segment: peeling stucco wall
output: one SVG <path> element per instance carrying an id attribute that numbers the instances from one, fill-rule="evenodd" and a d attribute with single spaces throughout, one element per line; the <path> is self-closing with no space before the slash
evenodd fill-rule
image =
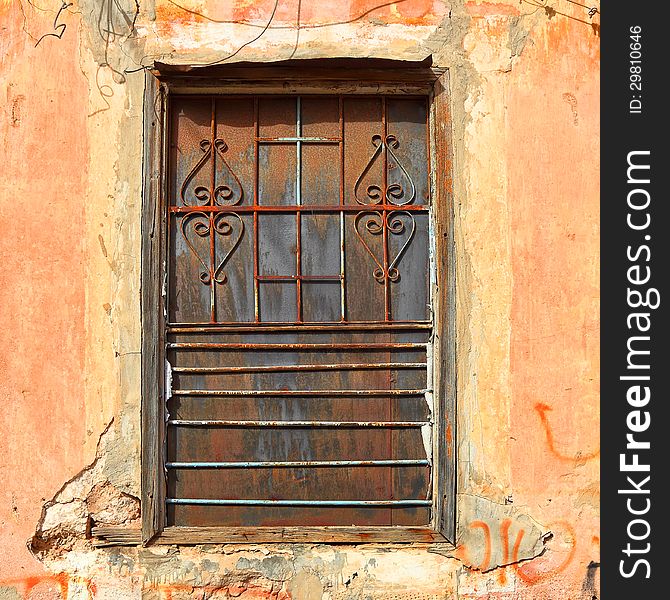
<path id="1" fill-rule="evenodd" d="M 0 272 L 0 389 L 5 410 L 0 418 L 0 600 L 22 598 L 178 598 L 367 599 L 499 598 L 538 600 L 598 598 L 598 247 L 599 17 L 566 0 L 441 1 L 437 0 L 305 2 L 258 0 L 75 0 L 66 6 L 59 0 L 0 0 L 0 80 L 2 103 L 3 176 L 0 182 L 0 245 L 4 268 Z M 455 548 L 445 545 L 283 545 L 120 548 L 92 546 L 91 524 L 135 525 L 139 516 L 140 245 L 143 67 L 156 60 L 181 63 L 351 56 L 419 60 L 432 53 L 434 65 L 450 68 L 457 261 L 458 474 L 458 540 Z"/>

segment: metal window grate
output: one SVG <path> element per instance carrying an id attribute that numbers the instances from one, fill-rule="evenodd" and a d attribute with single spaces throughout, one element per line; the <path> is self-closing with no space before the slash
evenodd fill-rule
<path id="1" fill-rule="evenodd" d="M 427 525 L 432 503 L 431 465 L 432 395 L 429 371 L 431 334 L 429 280 L 429 192 L 427 106 L 425 97 L 322 96 L 174 97 L 170 100 L 168 236 L 167 415 L 167 517 L 170 525 Z"/>

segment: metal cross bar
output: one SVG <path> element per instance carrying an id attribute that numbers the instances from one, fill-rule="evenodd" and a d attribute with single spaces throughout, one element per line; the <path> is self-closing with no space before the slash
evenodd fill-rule
<path id="1" fill-rule="evenodd" d="M 373 331 L 428 330 L 432 329 L 432 323 L 424 321 L 402 322 L 360 321 L 334 322 L 308 322 L 298 323 L 272 322 L 268 321 L 263 323 L 221 322 L 214 324 L 192 323 L 185 322 L 168 324 L 168 333 L 209 333 L 213 332 L 234 333 L 260 333 L 269 332 L 274 333 L 280 331 L 303 332 L 314 332 L 329 331 L 341 333 L 353 331 Z"/>
<path id="2" fill-rule="evenodd" d="M 309 397 L 338 397 L 367 396 L 371 397 L 404 396 L 413 396 L 424 395 L 428 390 L 423 389 L 413 390 L 408 389 L 370 390 L 344 390 L 340 389 L 334 390 L 243 390 L 208 390 L 198 389 L 196 390 L 173 390 L 172 394 L 176 396 L 207 396 L 230 397 L 282 397 L 286 396 Z"/>
<path id="3" fill-rule="evenodd" d="M 350 350 L 377 350 L 400 349 L 404 350 L 419 349 L 426 349 L 427 343 L 336 343 L 332 344 L 320 343 L 220 343 L 195 342 L 191 343 L 181 342 L 167 343 L 167 349 L 182 349 L 203 350 L 207 349 L 216 350 L 255 350 L 278 351 L 294 351 L 301 350 L 312 351 L 316 350 L 323 351 Z"/>
<path id="4" fill-rule="evenodd" d="M 185 214 L 193 212 L 215 213 L 219 212 L 236 213 L 255 213 L 259 212 L 276 213 L 293 213 L 297 212 L 314 213 L 331 213 L 338 214 L 342 212 L 358 213 L 370 211 L 378 211 L 382 210 L 397 212 L 428 212 L 429 208 L 427 205 L 405 205 L 401 207 L 391 204 L 373 204 L 364 206 L 358 205 L 292 204 L 286 205 L 259 205 L 255 206 L 241 205 L 234 205 L 174 206 L 169 206 L 169 213 Z"/>
<path id="5" fill-rule="evenodd" d="M 348 422 L 338 421 L 277 421 L 231 420 L 192 420 L 170 419 L 167 424 L 174 426 L 203 427 L 247 427 L 272 428 L 279 427 L 300 428 L 307 427 L 336 428 L 419 428 L 430 423 L 427 421 L 405 421 L 383 422 L 361 421 Z"/>
<path id="6" fill-rule="evenodd" d="M 193 469 L 266 468 L 304 468 L 337 467 L 402 466 L 429 466 L 431 461 L 424 459 L 399 459 L 395 460 L 323 460 L 301 461 L 239 461 L 217 462 L 168 462 L 165 466 L 169 469 Z"/>
<path id="7" fill-rule="evenodd" d="M 172 373 L 178 373 L 193 374 L 197 373 L 202 374 L 214 373 L 218 374 L 233 373 L 289 372 L 302 371 L 312 372 L 316 371 L 345 370 L 397 369 L 427 369 L 427 363 L 414 363 L 398 362 L 396 363 L 353 363 L 296 365 L 270 365 L 248 366 L 200 367 L 172 367 Z"/>
<path id="8" fill-rule="evenodd" d="M 222 499 L 166 498 L 166 504 L 193 505 L 249 506 L 322 506 L 345 507 L 390 507 L 413 506 L 432 506 L 432 500 L 418 500 L 414 499 L 400 500 L 281 500 L 259 499 Z"/>
<path id="9" fill-rule="evenodd" d="M 263 275 L 258 277 L 259 282 L 274 282 L 272 281 L 280 282 L 295 281 L 299 280 L 319 282 L 324 281 L 341 281 L 341 275 L 305 275 L 299 274 L 297 275 Z"/>
<path id="10" fill-rule="evenodd" d="M 262 143 L 295 143 L 299 142 L 304 143 L 318 143 L 325 144 L 323 143 L 337 144 L 341 141 L 339 138 L 317 137 L 284 137 L 278 138 L 260 137 L 255 140 Z"/>

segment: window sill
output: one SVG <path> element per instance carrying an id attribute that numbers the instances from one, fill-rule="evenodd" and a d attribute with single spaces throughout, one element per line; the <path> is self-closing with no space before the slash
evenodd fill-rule
<path id="1" fill-rule="evenodd" d="M 364 543 L 450 543 L 442 534 L 428 527 L 337 527 L 333 526 L 309 527 L 182 527 L 172 526 L 166 528 L 149 543 L 154 545 L 238 544 L 243 543 L 329 543 L 334 544 L 347 543 L 351 544 Z M 142 544 L 141 530 L 137 528 L 107 527 L 93 527 L 94 546 L 134 546 Z"/>

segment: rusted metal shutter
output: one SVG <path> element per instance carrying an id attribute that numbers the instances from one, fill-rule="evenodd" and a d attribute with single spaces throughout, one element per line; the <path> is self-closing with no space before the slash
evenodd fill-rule
<path id="1" fill-rule="evenodd" d="M 172 96 L 169 108 L 169 168 L 167 322 L 167 524 L 188 526 L 339 525 L 428 525 L 431 511 L 430 341 L 431 335 L 429 236 L 429 139 L 426 97 L 334 96 Z"/>

